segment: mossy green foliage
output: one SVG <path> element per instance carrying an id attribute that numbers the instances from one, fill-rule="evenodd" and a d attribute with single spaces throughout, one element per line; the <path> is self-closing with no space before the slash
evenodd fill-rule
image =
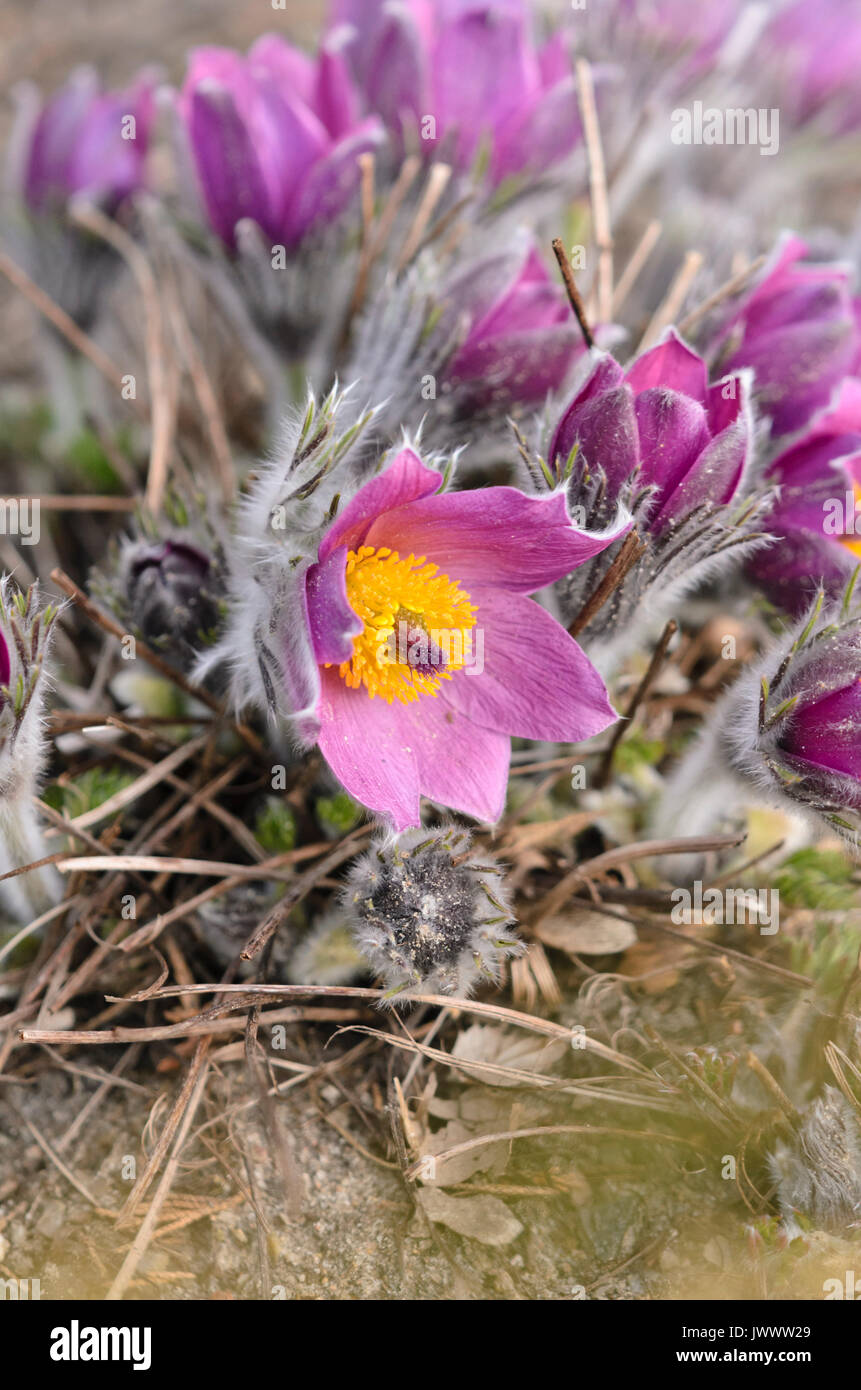
<path id="1" fill-rule="evenodd" d="M 852 865 L 840 851 L 805 848 L 794 853 L 784 861 L 775 877 L 773 886 L 779 890 L 782 903 L 788 907 L 800 907 L 830 911 L 847 909 L 858 904 L 858 893 L 852 882 Z"/>
<path id="2" fill-rule="evenodd" d="M 296 842 L 296 820 L 294 812 L 287 802 L 277 797 L 268 797 L 256 816 L 253 828 L 253 832 L 263 848 L 271 855 L 275 856 L 293 850 Z"/>
<path id="3" fill-rule="evenodd" d="M 138 774 L 120 767 L 108 766 L 92 768 L 61 784 L 56 783 L 46 786 L 42 794 L 43 798 L 48 805 L 73 817 L 94 809 L 131 784 Z"/>
<path id="4" fill-rule="evenodd" d="M 360 821 L 362 814 L 361 807 L 345 792 L 339 792 L 331 796 L 318 797 L 315 803 L 315 815 L 322 831 L 330 838 L 335 838 L 352 830 Z"/>

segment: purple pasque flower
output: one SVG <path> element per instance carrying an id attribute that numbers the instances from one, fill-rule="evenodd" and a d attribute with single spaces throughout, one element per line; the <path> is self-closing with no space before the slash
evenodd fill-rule
<path id="1" fill-rule="evenodd" d="M 840 134 L 857 130 L 861 125 L 861 97 L 857 77 L 861 59 L 861 27 L 857 8 L 843 0 L 820 0 L 814 7 L 804 0 L 794 0 L 775 15 L 762 37 L 764 49 L 771 52 L 782 76 L 781 106 L 792 120 L 801 124 L 821 117 L 833 132 Z"/>
<path id="2" fill-rule="evenodd" d="M 236 223 L 251 218 L 274 244 L 294 248 L 313 228 L 342 214 L 355 193 L 361 175 L 357 157 L 378 147 L 385 135 L 377 118 L 360 119 L 356 90 L 341 50 L 343 34 L 334 32 L 314 61 L 273 34 L 258 39 L 245 57 L 227 48 L 203 47 L 192 51 L 178 104 L 204 204 L 213 229 L 231 251 L 236 247 Z"/>
<path id="3" fill-rule="evenodd" d="M 815 823 L 823 820 L 856 847 L 861 829 L 861 612 L 850 582 L 841 598 L 826 602 L 821 590 L 807 612 L 775 641 L 771 649 L 747 667 L 714 706 L 699 736 L 669 779 L 650 830 L 657 835 L 698 834 L 744 824 L 751 804 L 765 802 L 791 814 L 799 813 Z M 700 861 L 691 862 L 692 876 L 703 867 Z"/>
<path id="4" fill-rule="evenodd" d="M 721 330 L 714 352 L 723 373 L 750 367 L 754 370 L 756 398 L 761 409 L 771 420 L 773 436 L 791 433 L 803 427 L 828 401 L 844 376 L 851 372 L 861 350 L 861 336 L 851 289 L 851 270 L 848 266 L 805 262 L 809 246 L 799 238 L 788 234 L 781 239 L 770 264 L 751 291 L 745 295 Z"/>
<path id="5" fill-rule="evenodd" d="M 688 0 L 619 0 L 617 22 L 635 25 L 642 41 L 667 52 L 683 54 L 687 57 L 686 75 L 694 75 L 710 65 L 736 22 L 742 7 L 742 0 L 720 0 L 705 6 L 691 5 Z"/>
<path id="6" fill-rule="evenodd" d="M 405 447 L 380 475 L 364 484 L 325 533 L 305 585 L 306 624 L 318 670 L 317 742 L 331 769 L 352 796 L 400 829 L 419 825 L 421 795 L 490 823 L 498 819 L 504 804 L 512 736 L 576 743 L 599 732 L 616 718 L 599 675 L 569 634 L 529 596 L 598 553 L 627 528 L 599 536 L 575 528 L 569 519 L 563 493 L 535 499 L 510 486 L 441 494 L 442 476 Z"/>
<path id="7" fill-rule="evenodd" d="M 779 485 L 779 494 L 766 519 L 766 526 L 776 539 L 774 544 L 757 552 L 748 562 L 748 574 L 776 604 L 795 616 L 807 608 L 820 584 L 832 596 L 843 590 L 861 555 L 861 380 L 846 377 L 832 403 L 771 462 L 765 478 Z"/>
<path id="8" fill-rule="evenodd" d="M 574 362 L 584 352 L 584 344 L 561 287 L 552 278 L 532 241 L 517 260 L 505 252 L 463 272 L 448 286 L 443 301 L 460 314 L 467 305 L 470 318 L 468 331 L 446 371 L 447 382 L 475 404 L 484 405 L 500 399 L 528 404 L 541 404 L 550 391 L 560 390 Z"/>
<path id="9" fill-rule="evenodd" d="M 62 88 L 39 107 L 29 92 L 25 97 L 14 142 L 17 184 L 22 200 L 31 214 L 59 214 L 75 194 L 99 203 L 109 213 L 113 213 L 122 201 L 145 185 L 145 166 L 154 118 L 157 75 L 151 70 L 143 71 L 125 91 L 103 91 L 94 71 L 83 67 L 72 74 Z"/>
<path id="10" fill-rule="evenodd" d="M 351 54 L 368 105 L 408 147 L 439 153 L 463 172 L 471 167 L 481 149 L 489 142 L 489 181 L 494 188 L 509 176 L 543 171 L 565 156 L 579 140 L 580 121 L 571 63 L 561 34 L 539 48 L 531 37 L 528 7 L 520 0 L 403 0 L 339 0 L 334 17 L 355 27 Z"/>
<path id="11" fill-rule="evenodd" d="M 548 458 L 551 467 L 563 468 L 576 451 L 576 473 L 602 471 L 608 496 L 616 500 L 629 483 L 638 491 L 651 489 L 647 515 L 648 529 L 658 535 L 674 527 L 701 505 L 724 506 L 737 497 L 745 476 L 752 445 L 747 380 L 736 374 L 710 387 L 705 362 L 671 329 L 657 346 L 643 353 L 626 371 L 609 354 L 595 353 L 590 373 L 562 415 L 551 439 Z"/>
<path id="12" fill-rule="evenodd" d="M 11 673 L 11 663 L 9 646 L 4 635 L 0 631 L 0 687 L 4 686 L 8 687 Z"/>
<path id="13" fill-rule="evenodd" d="M 755 778 L 761 788 L 829 821 L 836 829 L 857 844 L 861 818 L 861 611 L 848 585 L 843 600 L 825 603 L 821 591 L 810 609 L 767 658 L 744 677 L 725 725 L 724 739 L 732 767 L 739 775 Z"/>

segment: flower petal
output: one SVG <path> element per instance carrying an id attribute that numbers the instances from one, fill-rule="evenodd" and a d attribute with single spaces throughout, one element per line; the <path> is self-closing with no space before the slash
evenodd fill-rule
<path id="1" fill-rule="evenodd" d="M 650 523 L 656 530 L 678 518 L 683 518 L 703 502 L 719 505 L 726 505 L 737 493 L 751 449 L 749 418 L 745 413 L 715 437 L 700 454 L 674 487 L 666 493 L 660 509 Z"/>
<path id="2" fill-rule="evenodd" d="M 554 618 L 532 600 L 518 594 L 477 586 L 470 591 L 478 610 L 473 648 L 476 659 L 475 667 L 457 673 L 445 686 L 445 700 L 478 724 L 515 736 L 532 739 L 578 742 L 602 731 L 618 717 L 609 702 L 604 682 L 581 649 Z M 478 629 L 483 632 L 484 652 L 480 652 Z"/>
<path id="3" fill-rule="evenodd" d="M 435 494 L 378 515 L 366 533 L 367 544 L 389 547 L 404 555 L 424 556 L 471 592 L 473 584 L 491 584 L 513 592 L 533 593 L 595 556 L 631 527 L 630 518 L 624 514 L 612 528 L 602 533 L 578 530 L 569 519 L 564 495 L 560 492 L 542 497 L 530 497 L 512 487 L 494 487 L 466 492 Z"/>
<path id="4" fill-rule="evenodd" d="M 306 588 L 309 624 L 316 658 L 320 663 L 340 664 L 349 660 L 353 649 L 353 639 L 363 631 L 363 623 L 348 602 L 346 586 L 346 568 L 347 548 L 342 546 L 330 553 L 326 560 L 312 565 L 307 574 Z"/>
<path id="5" fill-rule="evenodd" d="M 537 94 L 509 117 L 497 133 L 491 167 L 491 180 L 494 185 L 525 170 L 543 171 L 564 158 L 580 140 L 582 130 L 576 86 L 572 76 L 552 88 Z"/>
<path id="6" fill-rule="evenodd" d="M 392 706 L 378 698 L 372 699 L 364 688 L 351 689 L 332 667 L 321 671 L 320 723 L 319 746 L 332 771 L 348 792 L 363 805 L 390 821 L 397 831 L 420 824 L 420 795 L 418 769 L 408 730 L 406 736 Z"/>
<path id="7" fill-rule="evenodd" d="M 768 528 L 777 538 L 775 543 L 755 552 L 747 561 L 746 572 L 753 581 L 773 602 L 787 613 L 799 617 L 808 610 L 821 584 L 829 595 L 837 596 L 844 592 L 857 563 L 856 557 L 834 537 L 785 524 L 781 515 L 777 514 L 767 521 Z"/>
<path id="8" fill-rule="evenodd" d="M 744 345 L 728 360 L 724 369 L 729 372 L 743 366 L 754 367 L 756 396 L 773 419 L 773 434 L 778 435 L 792 432 L 805 424 L 815 410 L 825 405 L 841 376 L 850 369 L 855 348 L 855 332 L 853 320 L 848 318 L 799 322 L 790 326 L 758 334 L 749 347 Z"/>
<path id="9" fill-rule="evenodd" d="M 626 379 L 636 395 L 650 388 L 670 389 L 693 398 L 703 405 L 706 401 L 707 379 L 706 364 L 698 354 L 688 347 L 674 329 L 670 329 L 662 342 L 639 357 L 626 374 Z"/>
<path id="10" fill-rule="evenodd" d="M 540 87 L 540 76 L 536 57 L 526 40 L 522 16 L 488 8 L 464 13 L 441 28 L 433 55 L 433 107 L 442 130 L 457 129 L 457 163 L 464 168 L 473 157 L 485 132 L 492 131 Z"/>
<path id="11" fill-rule="evenodd" d="M 658 485 L 661 497 L 668 495 L 684 477 L 711 440 L 704 408 L 697 401 L 674 390 L 652 387 L 643 391 L 636 397 L 635 408 L 640 438 L 642 481 Z"/>
<path id="12" fill-rule="evenodd" d="M 358 99 L 344 52 L 350 33 L 348 28 L 329 34 L 320 51 L 314 97 L 314 108 L 333 139 L 338 140 L 354 129 L 359 120 L 359 108 Z"/>
<path id="13" fill-rule="evenodd" d="M 370 118 L 337 143 L 331 152 L 313 166 L 295 198 L 290 203 L 287 217 L 286 242 L 295 244 L 313 227 L 321 222 L 338 217 L 354 196 L 360 181 L 359 155 L 376 150 L 385 139 L 383 128 L 376 118 Z"/>
<path id="14" fill-rule="evenodd" d="M 855 681 L 850 685 L 799 708 L 798 713 L 792 716 L 789 729 L 781 738 L 781 746 L 794 756 L 838 772 L 846 773 L 856 778 L 861 778 L 861 681 Z"/>
<path id="15" fill-rule="evenodd" d="M 597 355 L 586 380 L 562 415 L 551 440 L 548 457 L 551 463 L 566 460 L 577 443 L 583 460 L 593 468 L 603 468 L 611 488 L 616 489 L 633 473 L 639 462 L 639 441 L 632 389 L 625 383 L 622 369 L 609 354 Z"/>
<path id="16" fill-rule="evenodd" d="M 363 543 L 372 524 L 381 514 L 433 493 L 442 484 L 442 475 L 424 465 L 412 449 L 402 449 L 383 471 L 363 485 L 339 515 L 324 537 L 320 547 L 319 558 L 324 561 L 338 545 L 356 550 Z"/>
<path id="17" fill-rule="evenodd" d="M 367 78 L 366 84 L 369 107 L 380 115 L 391 130 L 398 131 L 406 124 L 417 126 L 422 113 L 421 104 L 425 94 L 427 62 L 421 29 L 415 14 L 403 7 L 396 7 L 385 15 L 377 30 L 373 31 L 373 37 L 366 45 Z"/>
<path id="18" fill-rule="evenodd" d="M 249 132 L 229 91 L 215 80 L 208 80 L 189 95 L 189 132 L 201 188 L 212 225 L 227 246 L 233 248 L 235 241 L 234 229 L 239 219 L 249 217 L 270 231 L 270 205 L 262 173 Z"/>
<path id="19" fill-rule="evenodd" d="M 492 824 L 502 815 L 506 795 L 511 744 L 509 736 L 475 724 L 445 700 L 450 683 L 445 682 L 437 698 L 423 697 L 413 704 L 398 707 L 397 716 L 402 731 L 409 727 L 409 741 L 417 761 L 419 782 L 422 795 L 444 806 Z"/>

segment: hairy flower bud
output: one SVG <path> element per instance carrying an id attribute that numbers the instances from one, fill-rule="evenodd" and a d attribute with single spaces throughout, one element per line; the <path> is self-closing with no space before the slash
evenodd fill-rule
<path id="1" fill-rule="evenodd" d="M 751 801 L 762 800 L 827 824 L 857 848 L 861 834 L 861 608 L 850 585 L 842 602 L 826 604 L 821 592 L 807 615 L 737 681 L 716 706 L 701 738 L 668 784 L 656 826 L 660 833 L 714 831 L 723 817 Z"/>
<path id="2" fill-rule="evenodd" d="M 93 572 L 90 585 L 92 593 L 109 607 L 128 629 L 183 669 L 191 665 L 197 654 L 215 641 L 222 615 L 226 584 L 222 548 L 202 510 L 195 513 L 193 519 L 162 536 L 140 532 L 122 539 L 119 551 L 104 571 Z M 183 522 L 189 516 L 182 508 Z"/>
<path id="3" fill-rule="evenodd" d="M 513 918 L 505 891 L 501 868 L 488 858 L 470 854 L 470 833 L 451 826 L 435 829 L 414 828 L 395 839 L 379 839 L 353 869 L 343 898 L 360 950 L 388 987 L 388 997 L 415 990 L 467 995 L 481 977 L 498 983 L 503 959 L 524 949 L 512 930 Z"/>
<path id="4" fill-rule="evenodd" d="M 199 549 L 184 540 L 166 540 L 153 545 L 143 544 L 127 551 L 125 567 L 126 590 L 131 620 L 150 644 L 161 647 L 166 645 L 187 652 L 202 645 L 218 624 L 218 586 L 213 561 Z"/>
<path id="5" fill-rule="evenodd" d="M 781 1141 L 769 1157 L 769 1166 L 778 1188 L 778 1200 L 784 1221 L 794 1235 L 799 1233 L 797 1216 L 805 1217 L 820 1228 L 839 1232 L 861 1221 L 861 1132 L 854 1110 L 835 1087 L 827 1086 L 803 1113 L 797 1131 L 790 1141 Z"/>

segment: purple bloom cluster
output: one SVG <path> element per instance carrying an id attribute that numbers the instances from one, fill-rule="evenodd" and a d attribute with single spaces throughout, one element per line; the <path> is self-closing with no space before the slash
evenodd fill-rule
<path id="1" fill-rule="evenodd" d="M 602 470 L 609 496 L 618 500 L 625 485 L 650 489 L 649 526 L 656 534 L 674 526 L 704 503 L 720 507 L 734 500 L 745 478 L 752 445 L 750 413 L 747 406 L 748 386 L 742 374 L 728 375 L 724 381 L 710 387 L 705 362 L 672 331 L 661 344 L 638 357 L 627 371 L 608 355 L 598 356 L 585 382 L 566 409 L 551 438 L 549 456 L 552 466 L 562 467 L 576 449 L 577 470 Z"/>
<path id="2" fill-rule="evenodd" d="M 463 171 L 472 165 L 485 145 L 488 149 L 490 185 L 496 186 L 510 176 L 544 171 L 569 153 L 579 139 L 580 124 L 571 62 L 561 33 L 539 47 L 531 36 L 529 7 L 521 0 L 409 0 L 394 5 L 381 0 L 337 0 L 335 20 L 351 25 L 355 35 L 350 51 L 369 110 L 378 111 L 399 145 L 441 155 Z"/>
<path id="3" fill-rule="evenodd" d="M 857 370 L 861 351 L 860 302 L 853 298 L 851 267 L 805 261 L 809 248 L 801 238 L 786 235 L 753 290 L 744 297 L 723 327 L 714 352 L 724 372 L 749 367 L 755 371 L 757 404 L 770 420 L 774 436 L 791 433 L 806 425 L 816 410 L 826 406 L 843 377 Z"/>
<path id="4" fill-rule="evenodd" d="M 551 391 L 561 389 L 575 361 L 584 352 L 584 344 L 560 285 L 552 280 L 534 243 L 515 270 L 508 255 L 488 259 L 477 274 L 472 267 L 447 286 L 445 299 L 458 310 L 468 307 L 470 322 L 468 332 L 447 369 L 447 380 L 476 405 L 500 398 L 539 405 Z"/>
<path id="5" fill-rule="evenodd" d="M 861 476 L 861 300 L 854 296 L 852 271 L 848 266 L 811 262 L 807 244 L 798 237 L 785 235 L 765 271 L 720 330 L 715 355 L 724 368 L 749 367 L 754 373 L 756 406 L 770 425 L 772 441 L 764 478 L 778 493 L 764 523 L 777 540 L 771 547 L 759 551 L 749 562 L 748 573 L 775 603 L 794 615 L 803 612 L 821 583 L 833 595 L 844 587 L 860 552 L 856 530 L 856 493 Z"/>
<path id="6" fill-rule="evenodd" d="M 337 33 L 333 34 L 314 60 L 276 36 L 264 36 L 253 45 L 246 57 L 223 48 L 200 48 L 190 54 L 187 74 L 178 103 L 205 207 L 212 227 L 228 248 L 235 248 L 237 224 L 243 219 L 254 220 L 272 242 L 292 249 L 316 226 L 341 214 L 352 199 L 359 181 L 358 156 L 378 148 L 384 134 L 376 117 L 363 118 Z"/>

